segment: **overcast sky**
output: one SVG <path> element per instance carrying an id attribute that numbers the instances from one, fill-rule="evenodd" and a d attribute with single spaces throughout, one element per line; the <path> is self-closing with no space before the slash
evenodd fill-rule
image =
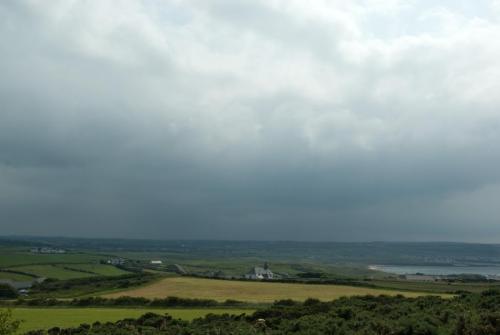
<path id="1" fill-rule="evenodd" d="M 145 238 L 322 240 L 345 241 L 388 240 L 423 241 L 436 240 L 500 242 L 500 1 L 365 0 L 361 1 L 230 0 L 142 1 L 69 0 L 51 1 L 2 0 L 0 8 L 0 235 L 15 234 Z"/>

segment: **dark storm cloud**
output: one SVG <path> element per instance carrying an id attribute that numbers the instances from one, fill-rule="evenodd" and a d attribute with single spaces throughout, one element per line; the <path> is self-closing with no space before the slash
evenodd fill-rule
<path id="1" fill-rule="evenodd" d="M 473 10 L 452 3 L 430 4 L 394 0 L 329 3 L 220 1 L 202 2 L 124 2 L 119 8 L 107 1 L 68 2 L 8 1 L 0 3 L 0 221 L 3 234 L 30 234 L 169 238 L 365 240 L 382 239 L 495 241 L 500 235 L 496 223 L 499 211 L 494 199 L 500 195 L 500 123 L 498 89 L 500 85 L 499 9 L 498 2 L 482 2 Z"/>

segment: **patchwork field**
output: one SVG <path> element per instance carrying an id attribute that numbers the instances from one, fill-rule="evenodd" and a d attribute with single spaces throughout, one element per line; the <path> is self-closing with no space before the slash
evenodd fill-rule
<path id="1" fill-rule="evenodd" d="M 271 302 L 282 299 L 304 300 L 308 298 L 317 298 L 323 300 L 332 300 L 343 296 L 364 295 L 392 295 L 401 294 L 408 297 L 412 297 L 424 295 L 426 293 L 396 291 L 396 290 L 375 289 L 362 287 L 354 287 L 338 285 L 321 285 L 303 284 L 273 283 L 238 281 L 218 280 L 182 277 L 173 277 L 164 279 L 147 286 L 106 295 L 106 297 L 115 298 L 121 296 L 144 297 L 151 299 L 172 296 L 187 298 L 196 298 L 213 299 L 219 301 L 223 301 L 227 299 L 232 299 L 249 302 Z"/>
<path id="2" fill-rule="evenodd" d="M 69 279 L 87 277 L 93 276 L 93 274 L 80 272 L 76 271 L 68 270 L 63 267 L 61 267 L 54 265 L 31 265 L 27 266 L 13 267 L 8 269 L 13 270 L 31 274 L 39 277 L 61 279 Z"/>
<path id="3" fill-rule="evenodd" d="M 6 272 L 0 271 L 0 279 L 5 279 L 15 281 L 21 281 L 19 282 L 26 281 L 32 281 L 33 279 L 33 277 L 21 274 Z"/>
<path id="4" fill-rule="evenodd" d="M 217 314 L 229 313 L 232 314 L 252 313 L 254 310 L 236 309 L 146 309 L 92 308 L 16 308 L 12 310 L 14 318 L 18 319 L 23 321 L 19 333 L 23 333 L 35 329 L 47 329 L 53 327 L 70 327 L 77 326 L 83 323 L 91 324 L 96 321 L 104 322 L 115 321 L 126 318 L 136 318 L 148 312 L 153 312 L 159 314 L 163 314 L 167 313 L 173 317 L 188 320 L 204 316 L 210 313 Z"/>
<path id="5" fill-rule="evenodd" d="M 6 269 L 33 275 L 37 277 L 52 278 L 63 280 L 69 279 L 90 277 L 93 276 L 115 276 L 129 273 L 110 265 L 94 264 L 44 264 L 42 265 L 35 265 L 17 266 L 8 268 Z M 10 279 L 19 281 L 26 280 L 31 280 L 34 278 L 20 274 L 15 274 L 7 272 L 0 272 L 0 279 Z"/>
<path id="6" fill-rule="evenodd" d="M 104 276 L 116 276 L 125 274 L 130 273 L 120 269 L 114 266 L 102 264 L 65 264 L 63 265 L 58 265 L 59 267 L 63 267 L 66 269 L 76 271 L 82 271 L 91 272 L 94 274 Z"/>
<path id="7" fill-rule="evenodd" d="M 40 264 L 72 263 L 97 263 L 103 257 L 98 255 L 79 253 L 69 254 L 35 254 L 28 252 L 30 251 L 18 250 L 2 249 L 0 253 L 0 268 L 5 268 L 13 266 Z"/>
<path id="8" fill-rule="evenodd" d="M 16 281 L 30 281 L 34 278 L 23 274 L 29 274 L 38 277 L 52 278 L 62 280 L 95 276 L 115 276 L 129 273 L 113 266 L 99 263 L 102 259 L 108 258 L 102 255 L 83 253 L 49 254 L 38 254 L 29 252 L 31 251 L 3 248 L 0 250 L 0 270 L 6 270 L 20 272 L 16 274 L 4 271 L 0 271 L 0 279 L 8 279 Z"/>

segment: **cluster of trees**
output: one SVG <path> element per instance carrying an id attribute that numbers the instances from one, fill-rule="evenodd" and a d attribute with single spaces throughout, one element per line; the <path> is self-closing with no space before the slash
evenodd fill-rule
<path id="1" fill-rule="evenodd" d="M 96 323 L 69 329 L 54 328 L 48 331 L 49 335 L 68 334 L 94 335 L 101 334 L 148 334 L 152 335 L 159 334 L 169 335 L 178 334 L 190 335 L 223 334 L 333 334 L 352 335 L 356 334 L 403 335 L 477 335 L 500 334 L 500 291 L 487 291 L 481 294 L 464 294 L 451 299 L 444 299 L 433 296 L 414 298 L 379 296 L 352 297 L 339 299 L 331 302 L 322 302 L 312 298 L 301 304 L 290 300 L 279 301 L 267 308 L 259 310 L 251 315 L 211 315 L 188 322 L 174 319 L 167 315 L 147 314 L 138 319 L 127 319 L 112 323 Z M 36 335 L 46 334 L 45 330 L 30 333 Z"/>
<path id="2" fill-rule="evenodd" d="M 22 298 L 15 301 L 12 305 L 19 306 L 46 306 L 44 307 L 53 306 L 86 307 L 102 307 L 106 306 L 111 307 L 115 306 L 154 307 L 221 307 L 246 305 L 248 303 L 229 299 L 223 302 L 219 302 L 211 299 L 195 299 L 174 297 L 160 298 L 151 300 L 143 297 L 131 297 L 126 296 L 113 299 L 98 297 L 77 298 L 70 300 L 63 300 L 51 298 L 24 299 Z"/>

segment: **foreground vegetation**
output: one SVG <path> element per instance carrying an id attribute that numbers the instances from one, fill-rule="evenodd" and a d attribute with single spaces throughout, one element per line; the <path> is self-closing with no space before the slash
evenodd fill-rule
<path id="1" fill-rule="evenodd" d="M 259 310 L 250 315 L 239 313 L 243 311 L 227 311 L 227 314 L 217 315 L 212 314 L 189 321 L 178 319 L 178 315 L 161 315 L 163 311 L 150 312 L 136 319 L 126 319 L 112 323 L 97 322 L 92 324 L 88 323 L 68 329 L 52 328 L 47 332 L 52 335 L 61 334 L 151 334 L 160 334 L 171 335 L 186 334 L 198 335 L 215 334 L 219 335 L 228 334 L 333 334 L 352 335 L 356 334 L 405 335 L 481 335 L 500 334 L 500 291 L 488 291 L 481 294 L 466 294 L 450 299 L 444 299 L 434 296 L 411 298 L 400 296 L 372 296 L 341 298 L 330 302 L 324 302 L 314 299 L 309 299 L 302 303 L 287 300 L 279 301 L 267 308 Z M 85 310 L 86 313 L 96 312 L 101 319 L 104 315 L 100 310 Z M 46 334 L 44 330 L 30 334 Z M 47 309 L 43 313 L 50 313 L 55 310 Z M 53 316 L 45 316 L 46 320 Z M 73 315 L 70 310 L 67 315 Z M 177 313 L 177 310 L 169 313 Z"/>
<path id="2" fill-rule="evenodd" d="M 53 307 L 137 307 L 141 308 L 148 307 L 152 307 L 156 308 L 161 307 L 236 307 L 253 307 L 258 305 L 231 299 L 221 302 L 209 299 L 193 299 L 174 297 L 148 299 L 140 297 L 127 297 L 125 296 L 114 299 L 110 299 L 99 297 L 92 297 L 69 299 L 60 299 L 48 298 L 28 299 L 20 298 L 16 300 L 3 301 L 3 306 L 14 307 L 22 306 Z"/>
<path id="3" fill-rule="evenodd" d="M 206 308 L 202 309 L 178 309 L 126 308 L 16 308 L 11 310 L 14 318 L 22 321 L 20 324 L 19 333 L 23 333 L 31 330 L 40 329 L 47 329 L 55 327 L 65 328 L 70 327 L 76 327 L 82 323 L 91 324 L 98 321 L 102 323 L 115 321 L 127 318 L 137 318 L 146 313 L 168 314 L 175 318 L 189 321 L 210 314 L 223 314 L 225 313 L 238 314 L 246 313 L 251 314 L 254 310 L 238 309 Z"/>
<path id="4" fill-rule="evenodd" d="M 151 299 L 170 296 L 185 298 L 212 299 L 218 301 L 223 301 L 230 299 L 248 302 L 272 302 L 283 299 L 291 299 L 301 301 L 311 298 L 318 298 L 322 300 L 331 300 L 346 296 L 373 294 L 378 295 L 382 294 L 391 295 L 403 294 L 409 297 L 415 297 L 423 294 L 416 292 L 408 292 L 339 285 L 327 285 L 280 283 L 266 282 L 220 280 L 184 277 L 173 277 L 160 280 L 149 285 L 106 295 L 106 297 L 115 298 L 122 296 L 142 297 Z"/>

